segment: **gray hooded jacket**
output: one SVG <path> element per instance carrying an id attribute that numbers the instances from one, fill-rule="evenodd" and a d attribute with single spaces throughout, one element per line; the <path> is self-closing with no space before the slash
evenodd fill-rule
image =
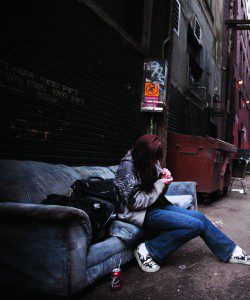
<path id="1" fill-rule="evenodd" d="M 118 168 L 114 183 L 118 191 L 119 197 L 121 203 L 121 207 L 120 211 L 116 216 L 121 220 L 133 224 L 142 228 L 147 208 L 154 203 L 165 188 L 165 184 L 159 179 L 154 183 L 154 188 L 152 192 L 146 193 L 141 190 L 141 181 L 138 177 L 136 172 L 134 168 L 133 160 L 131 155 L 131 151 L 129 151 L 122 160 Z M 158 176 L 160 172 L 160 168 L 157 168 Z"/>

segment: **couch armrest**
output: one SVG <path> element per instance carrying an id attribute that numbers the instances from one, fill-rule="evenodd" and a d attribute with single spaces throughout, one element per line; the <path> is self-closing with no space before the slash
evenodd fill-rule
<path id="1" fill-rule="evenodd" d="M 166 195 L 192 195 L 192 196 L 194 200 L 194 209 L 198 209 L 197 196 L 197 190 L 196 192 L 197 183 L 192 181 L 188 182 L 189 181 L 183 182 L 179 182 L 175 181 L 177 182 L 172 182 L 169 186 Z"/>
<path id="2" fill-rule="evenodd" d="M 89 224 L 89 218 L 80 210 L 69 207 L 62 207 L 54 205 L 39 205 L 15 203 L 0 203 L 0 282 L 1 286 L 20 288 L 24 290 L 63 296 L 70 296 L 82 289 L 87 284 L 86 266 L 88 247 L 91 240 L 91 228 Z"/>
<path id="3" fill-rule="evenodd" d="M 0 205 L 0 219 L 17 220 L 30 220 L 46 222 L 53 223 L 65 223 L 69 222 L 73 220 L 78 220 L 85 224 L 87 231 L 91 232 L 91 224 L 87 213 L 82 210 L 75 208 L 67 206 L 54 205 L 32 204 L 22 203 L 6 202 L 2 202 Z"/>

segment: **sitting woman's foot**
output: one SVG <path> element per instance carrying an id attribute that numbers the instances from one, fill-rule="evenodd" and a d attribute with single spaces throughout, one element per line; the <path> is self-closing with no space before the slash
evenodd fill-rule
<path id="1" fill-rule="evenodd" d="M 236 246 L 234 250 L 230 259 L 229 258 L 229 262 L 234 263 L 239 263 L 243 264 L 250 265 L 250 255 L 249 255 L 245 252 L 238 246 Z"/>
<path id="2" fill-rule="evenodd" d="M 136 259 L 141 269 L 146 272 L 157 272 L 160 268 L 160 266 L 156 263 L 154 261 L 149 253 L 146 248 L 144 242 L 137 247 L 137 248 L 134 253 Z"/>

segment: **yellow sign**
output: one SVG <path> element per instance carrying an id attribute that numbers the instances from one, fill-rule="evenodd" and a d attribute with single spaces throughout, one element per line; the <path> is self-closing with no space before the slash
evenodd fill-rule
<path id="1" fill-rule="evenodd" d="M 155 83 L 150 82 L 146 82 L 145 85 L 145 93 L 144 93 L 146 97 L 158 97 L 159 95 L 159 83 L 153 84 Z"/>

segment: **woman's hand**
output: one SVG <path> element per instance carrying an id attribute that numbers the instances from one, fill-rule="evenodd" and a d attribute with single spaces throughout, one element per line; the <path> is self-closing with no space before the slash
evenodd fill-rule
<path id="1" fill-rule="evenodd" d="M 162 170 L 162 176 L 161 181 L 166 185 L 172 182 L 173 180 L 172 175 L 171 177 L 171 173 L 168 169 L 164 168 Z"/>
<path id="2" fill-rule="evenodd" d="M 172 178 L 171 173 L 168 169 L 164 168 L 162 170 L 162 178 Z"/>
<path id="3" fill-rule="evenodd" d="M 160 179 L 165 185 L 170 184 L 173 180 L 173 179 L 171 176 L 167 178 L 162 178 Z"/>

